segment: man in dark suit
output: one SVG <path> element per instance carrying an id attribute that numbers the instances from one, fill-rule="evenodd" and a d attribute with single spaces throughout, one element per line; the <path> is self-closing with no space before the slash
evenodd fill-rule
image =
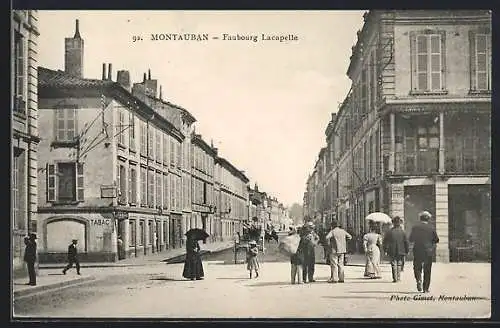
<path id="1" fill-rule="evenodd" d="M 36 240 L 37 238 L 35 234 L 30 234 L 29 237 L 25 237 L 24 241 L 26 246 L 24 256 L 24 260 L 27 264 L 27 266 L 29 277 L 29 281 L 26 285 L 36 286 L 36 276 L 35 267 L 37 247 Z"/>
<path id="2" fill-rule="evenodd" d="M 407 237 L 401 226 L 401 220 L 399 216 L 395 216 L 392 221 L 393 223 L 393 228 L 387 232 L 384 238 L 383 244 L 384 250 L 391 260 L 392 276 L 394 282 L 400 281 L 400 275 L 403 263 L 404 256 L 409 252 L 409 242 Z"/>
<path id="3" fill-rule="evenodd" d="M 417 284 L 417 289 L 420 293 L 423 290 L 426 294 L 429 290 L 431 275 L 431 270 L 435 245 L 440 241 L 433 226 L 429 222 L 432 216 L 429 212 L 424 211 L 419 214 L 419 217 L 421 222 L 412 228 L 409 241 L 414 244 L 413 249 L 413 265 L 414 273 Z M 423 270 L 423 287 L 422 284 L 422 268 Z"/>
<path id="4" fill-rule="evenodd" d="M 80 264 L 78 258 L 78 252 L 76 247 L 77 243 L 77 239 L 73 239 L 71 244 L 69 245 L 68 250 L 68 265 L 62 270 L 63 274 L 66 274 L 67 270 L 69 270 L 73 265 L 74 263 L 76 266 L 77 274 L 80 275 Z"/>

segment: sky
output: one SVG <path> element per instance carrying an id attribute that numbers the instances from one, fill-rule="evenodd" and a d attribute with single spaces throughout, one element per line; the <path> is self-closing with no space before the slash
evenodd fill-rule
<path id="1" fill-rule="evenodd" d="M 84 41 L 84 78 L 102 78 L 102 63 L 111 63 L 114 81 L 118 70 L 129 70 L 132 82 L 141 82 L 145 72 L 151 69 L 151 75 L 162 87 L 163 98 L 188 110 L 196 119 L 196 132 L 219 149 L 219 156 L 224 157 L 246 174 L 252 187 L 257 183 L 260 189 L 275 197 L 286 206 L 302 202 L 308 175 L 312 172 L 320 150 L 326 144 L 324 131 L 331 117 L 345 97 L 351 83 L 346 75 L 351 49 L 363 24 L 363 11 L 39 11 L 39 66 L 64 70 L 64 38 L 74 36 L 75 20 L 79 18 L 80 34 Z M 209 41 L 151 40 L 151 34 L 183 34 L 209 34 Z M 299 39 L 294 41 L 262 41 L 262 35 L 294 35 Z M 258 36 L 258 42 L 243 40 L 223 40 L 223 35 Z M 142 41 L 133 42 L 134 36 L 141 37 Z"/>

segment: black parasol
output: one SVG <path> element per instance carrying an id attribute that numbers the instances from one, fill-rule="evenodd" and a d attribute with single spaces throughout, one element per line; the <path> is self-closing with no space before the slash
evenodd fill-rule
<path id="1" fill-rule="evenodd" d="M 186 235 L 188 239 L 200 240 L 204 240 L 209 237 L 209 234 L 205 231 L 202 229 L 196 228 L 194 228 L 189 230 L 184 234 Z"/>

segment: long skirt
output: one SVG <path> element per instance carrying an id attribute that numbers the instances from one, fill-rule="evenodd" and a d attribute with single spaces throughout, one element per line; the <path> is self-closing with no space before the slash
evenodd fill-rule
<path id="1" fill-rule="evenodd" d="M 251 271 L 253 270 L 258 271 L 259 269 L 259 263 L 256 255 L 252 257 L 248 257 L 247 260 L 247 270 Z"/>
<path id="2" fill-rule="evenodd" d="M 189 279 L 199 279 L 204 277 L 204 272 L 202 263 L 201 258 L 199 254 L 187 254 L 184 266 L 183 273 L 183 277 Z"/>
<path id="3" fill-rule="evenodd" d="M 377 278 L 381 277 L 380 264 L 380 257 L 381 255 L 380 250 L 377 246 L 373 246 L 366 254 L 365 276 L 372 278 Z"/>

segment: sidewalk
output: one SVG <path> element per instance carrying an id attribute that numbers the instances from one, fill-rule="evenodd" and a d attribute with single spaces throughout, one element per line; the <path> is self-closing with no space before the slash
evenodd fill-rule
<path id="1" fill-rule="evenodd" d="M 157 264 L 163 264 L 167 260 L 182 256 L 185 254 L 185 248 L 171 249 L 157 253 L 128 258 L 117 262 L 84 262 L 79 264 L 83 268 L 119 267 L 139 266 Z M 226 241 L 224 242 L 216 242 L 208 244 L 201 244 L 201 249 L 214 253 L 225 250 L 234 246 L 234 241 Z M 46 263 L 38 265 L 40 269 L 63 269 L 67 263 Z"/>
<path id="2" fill-rule="evenodd" d="M 74 285 L 95 280 L 97 278 L 93 275 L 86 275 L 84 270 L 81 276 L 75 274 L 75 270 L 73 269 L 65 275 L 61 272 L 55 272 L 54 269 L 63 269 L 66 263 L 54 263 L 52 264 L 40 264 L 37 279 L 37 286 L 32 286 L 26 285 L 28 278 L 18 278 L 13 281 L 13 294 L 14 298 L 27 296 L 44 291 L 56 289 Z M 127 267 L 151 265 L 165 265 L 165 261 L 174 258 L 185 255 L 185 248 L 173 249 L 165 251 L 135 258 L 130 258 L 116 262 L 88 263 L 81 263 L 81 268 L 102 268 Z M 202 244 L 200 249 L 215 253 L 234 247 L 234 241 L 228 241 L 224 242 L 216 242 L 208 244 Z"/>

